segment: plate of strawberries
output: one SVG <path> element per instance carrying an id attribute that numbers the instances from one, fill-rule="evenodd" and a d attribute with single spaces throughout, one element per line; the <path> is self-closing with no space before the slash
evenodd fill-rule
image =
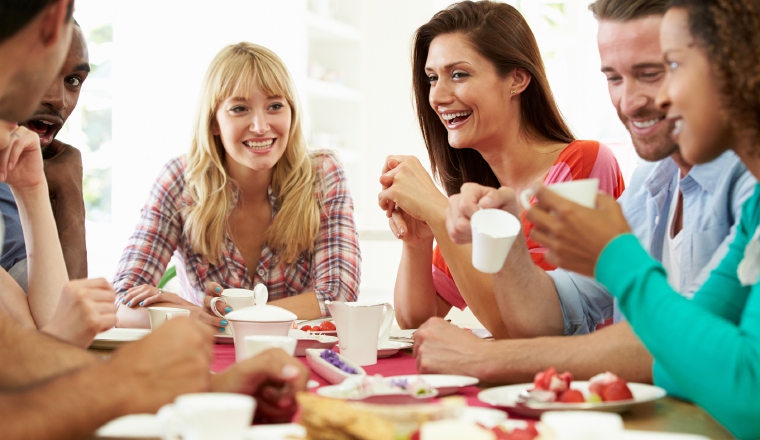
<path id="1" fill-rule="evenodd" d="M 514 413 L 537 418 L 544 411 L 585 410 L 615 412 L 624 412 L 633 405 L 656 400 L 666 395 L 665 389 L 655 386 L 637 383 L 630 383 L 609 372 L 596 375 L 588 381 L 574 381 L 571 372 L 558 373 L 554 368 L 536 374 L 533 384 L 521 384 L 491 388 L 480 392 L 478 396 L 479 400 L 492 405 L 505 408 Z"/>
<path id="2" fill-rule="evenodd" d="M 334 322 L 330 320 L 323 320 L 319 322 L 316 320 L 313 321 L 303 322 L 299 324 L 296 324 L 295 328 L 309 333 L 315 335 L 322 335 L 337 336 L 337 330 Z"/>

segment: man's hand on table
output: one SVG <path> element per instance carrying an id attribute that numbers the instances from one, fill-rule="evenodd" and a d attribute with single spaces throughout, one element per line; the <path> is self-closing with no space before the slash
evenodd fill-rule
<path id="1" fill-rule="evenodd" d="M 483 377 L 479 370 L 486 365 L 488 357 L 488 346 L 490 342 L 482 340 L 469 331 L 461 329 L 440 318 L 434 317 L 425 322 L 414 334 L 414 354 L 418 371 L 422 374 L 450 374 Z"/>
<path id="2" fill-rule="evenodd" d="M 211 387 L 211 378 L 210 367 L 213 355 L 213 338 L 211 329 L 190 318 L 179 317 L 171 320 L 141 340 L 123 347 L 115 352 L 113 358 L 106 365 L 108 371 L 115 376 L 114 384 L 122 385 L 127 397 L 125 414 L 140 413 L 154 413 L 163 405 L 171 402 L 180 394 L 209 391 Z"/>
<path id="3" fill-rule="evenodd" d="M 77 280 L 70 282 L 65 285 L 55 312 L 50 322 L 40 330 L 60 339 L 83 348 L 87 348 L 97 334 L 110 328 L 116 324 L 116 307 L 114 303 L 115 295 L 111 284 L 103 278 Z"/>
<path id="4" fill-rule="evenodd" d="M 305 366 L 295 358 L 286 354 L 282 349 L 270 349 L 244 361 L 235 364 L 223 372 L 212 377 L 211 390 L 215 392 L 230 392 L 250 395 L 257 399 L 255 420 L 260 422 L 277 423 L 290 422 L 298 407 L 295 397 L 296 392 L 306 390 L 309 373 Z"/>

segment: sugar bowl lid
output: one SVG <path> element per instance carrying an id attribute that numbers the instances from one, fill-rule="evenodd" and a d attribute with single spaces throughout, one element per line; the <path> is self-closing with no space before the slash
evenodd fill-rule
<path id="1" fill-rule="evenodd" d="M 298 318 L 295 314 L 281 307 L 266 304 L 268 300 L 268 291 L 265 285 L 259 284 L 254 287 L 254 306 L 246 307 L 231 312 L 225 315 L 225 319 L 232 321 L 259 322 L 274 322 L 293 321 Z"/>

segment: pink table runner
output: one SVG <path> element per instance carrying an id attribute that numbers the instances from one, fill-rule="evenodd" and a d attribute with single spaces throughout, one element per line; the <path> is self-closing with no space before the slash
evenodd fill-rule
<path id="1" fill-rule="evenodd" d="M 388 358 L 378 359 L 378 363 L 375 365 L 363 367 L 369 375 L 380 374 L 383 376 L 389 376 L 418 374 L 414 357 L 402 351 Z M 215 344 L 214 349 L 214 358 L 212 362 L 212 371 L 219 372 L 233 364 L 235 360 L 234 345 L 230 344 Z M 477 386 L 470 386 L 461 388 L 459 394 L 465 397 L 469 406 L 491 407 L 491 406 L 477 399 L 477 395 L 480 390 Z M 311 371 L 311 379 L 316 381 L 322 386 L 329 385 L 324 379 Z M 298 357 L 299 360 L 309 367 L 305 357 Z"/>

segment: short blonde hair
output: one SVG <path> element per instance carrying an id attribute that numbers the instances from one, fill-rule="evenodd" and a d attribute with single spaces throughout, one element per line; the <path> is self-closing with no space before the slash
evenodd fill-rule
<path id="1" fill-rule="evenodd" d="M 283 262 L 291 265 L 303 251 L 312 251 L 319 229 L 323 183 L 308 152 L 301 121 L 301 111 L 294 84 L 284 64 L 279 57 L 267 48 L 252 43 L 242 42 L 222 49 L 211 62 L 204 79 L 194 127 L 193 139 L 187 159 L 185 174 L 186 184 L 193 202 L 186 210 L 185 232 L 194 251 L 216 264 L 221 261 L 225 234 L 229 232 L 229 219 L 235 207 L 239 188 L 229 175 L 225 160 L 225 151 L 220 138 L 211 132 L 218 106 L 230 96 L 247 97 L 255 84 L 268 96 L 282 96 L 291 107 L 291 124 L 288 143 L 283 155 L 274 167 L 271 186 L 280 210 L 267 231 L 266 240 L 268 246 L 279 251 Z"/>

